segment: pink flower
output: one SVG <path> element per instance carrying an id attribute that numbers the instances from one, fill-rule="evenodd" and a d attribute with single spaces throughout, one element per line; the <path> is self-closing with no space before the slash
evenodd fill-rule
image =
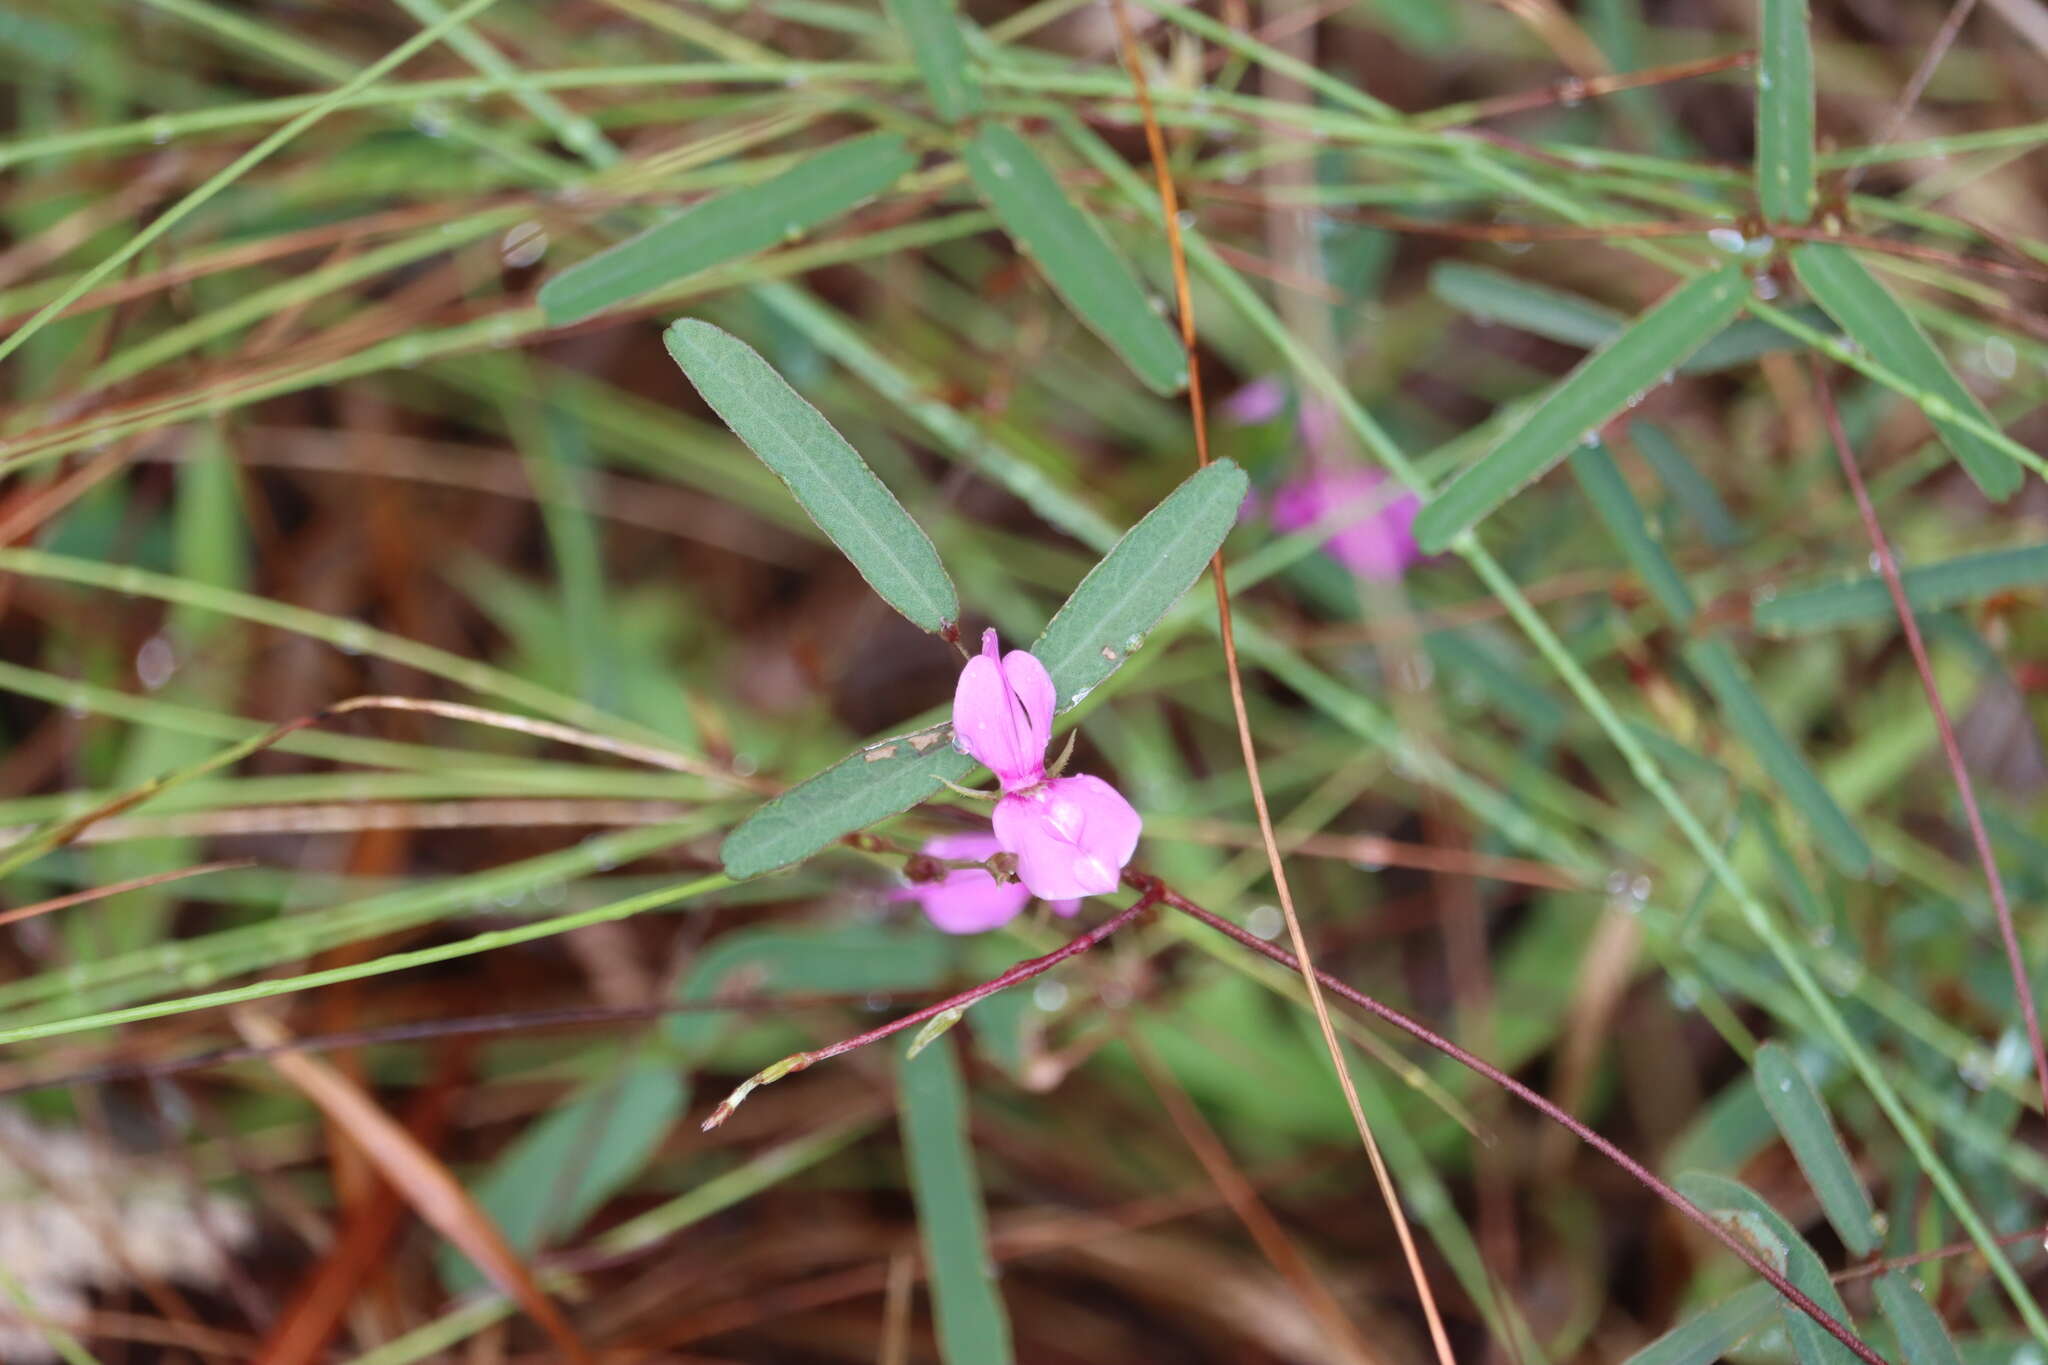
<path id="1" fill-rule="evenodd" d="M 1284 482 L 1272 494 L 1269 514 L 1275 529 L 1286 534 L 1320 524 L 1335 525 L 1322 547 L 1359 577 L 1384 582 L 1398 580 L 1408 568 L 1424 557 L 1413 536 L 1412 525 L 1421 504 L 1416 495 L 1400 490 L 1378 472 L 1361 466 L 1342 468 L 1314 465 Z"/>
<path id="2" fill-rule="evenodd" d="M 1030 893 L 1052 902 L 1114 892 L 1143 827 L 1141 817 L 1111 785 L 1095 777 L 1047 778 L 1044 761 L 1056 699 L 1052 682 L 1042 663 L 1025 650 L 1001 654 L 995 630 L 987 630 L 981 654 L 969 660 L 955 689 L 954 724 L 957 743 L 994 772 L 1004 793 L 993 815 L 994 840 L 1002 850 L 1017 855 L 1020 881 Z"/>
<path id="3" fill-rule="evenodd" d="M 978 868 L 952 868 L 939 881 L 909 885 L 891 893 L 891 900 L 914 900 L 936 927 L 947 933 L 964 934 L 996 929 L 1018 915 L 1032 898 L 1031 889 L 1019 883 L 999 883 L 987 870 Z M 1002 850 L 995 835 L 969 832 L 935 837 L 926 843 L 921 852 L 933 858 L 952 860 L 985 860 Z M 1078 900 L 1051 901 L 1050 908 L 1059 915 L 1070 917 L 1078 911 Z"/>

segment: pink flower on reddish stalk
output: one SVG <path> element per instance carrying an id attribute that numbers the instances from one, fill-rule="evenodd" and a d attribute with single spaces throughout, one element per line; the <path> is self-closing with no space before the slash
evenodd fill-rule
<path id="1" fill-rule="evenodd" d="M 978 933 L 1002 926 L 1021 912 L 1033 896 L 1029 888 L 1018 882 L 1000 883 L 984 868 L 951 868 L 938 880 L 899 888 L 890 895 L 892 900 L 914 900 L 937 928 L 952 934 Z M 994 834 L 965 832 L 935 837 L 923 845 L 922 853 L 936 859 L 984 861 L 1002 849 Z M 1078 900 L 1061 900 L 1048 903 L 1055 914 L 1070 917 L 1078 911 Z"/>
<path id="2" fill-rule="evenodd" d="M 1001 654 L 995 630 L 987 630 L 981 654 L 967 661 L 956 688 L 953 720 L 958 744 L 995 773 L 1003 792 L 993 815 L 994 837 L 1001 849 L 1017 856 L 1019 879 L 1032 895 L 1054 902 L 1113 892 L 1143 827 L 1141 817 L 1111 785 L 1095 777 L 1047 777 L 1044 761 L 1056 700 L 1052 680 L 1041 662 L 1025 650 Z"/>

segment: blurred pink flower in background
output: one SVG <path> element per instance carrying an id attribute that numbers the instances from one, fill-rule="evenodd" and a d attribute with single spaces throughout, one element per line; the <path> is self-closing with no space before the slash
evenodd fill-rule
<path id="1" fill-rule="evenodd" d="M 1334 453 L 1338 416 L 1330 404 L 1307 398 L 1302 402 L 1296 428 L 1304 452 L 1295 469 L 1267 494 L 1248 497 L 1243 516 L 1266 515 L 1277 532 L 1288 534 L 1323 523 L 1331 528 L 1321 547 L 1357 576 L 1377 582 L 1394 582 L 1424 557 L 1411 532 L 1421 501 L 1379 472 Z M 1272 421 L 1285 410 L 1288 392 L 1281 380 L 1268 376 L 1239 387 L 1222 405 L 1226 419 L 1242 426 Z"/>
<path id="2" fill-rule="evenodd" d="M 976 933 L 1001 927 L 1023 910 L 1033 896 L 1029 888 L 1018 882 L 999 883 L 985 868 L 951 868 L 938 881 L 909 885 L 891 893 L 890 900 L 915 900 L 934 925 L 944 932 L 958 934 Z M 964 832 L 934 837 L 923 846 L 922 853 L 936 859 L 984 861 L 1002 849 L 994 833 Z M 1071 918 L 1079 908 L 1078 900 L 1061 900 L 1048 903 L 1055 913 Z"/>
<path id="3" fill-rule="evenodd" d="M 1017 855 L 1019 879 L 1030 893 L 1051 902 L 1113 892 L 1141 834 L 1142 818 L 1111 785 L 1095 777 L 1048 778 L 1043 762 L 1055 706 L 1054 686 L 1043 664 L 1025 650 L 1002 655 L 995 630 L 984 632 L 982 652 L 967 662 L 956 687 L 954 722 L 957 743 L 994 772 L 1004 793 L 993 816 L 994 838 L 1002 850 Z"/>

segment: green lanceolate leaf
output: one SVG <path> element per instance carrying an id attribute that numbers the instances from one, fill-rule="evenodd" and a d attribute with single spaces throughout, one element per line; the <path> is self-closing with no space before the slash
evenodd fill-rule
<path id="1" fill-rule="evenodd" d="M 1754 1079 L 1760 1095 L 1844 1245 L 1858 1257 L 1868 1256 L 1877 1246 L 1876 1212 L 1841 1142 L 1821 1096 L 1787 1050 L 1775 1042 L 1759 1047 L 1753 1063 Z"/>
<path id="2" fill-rule="evenodd" d="M 1909 604 L 1918 612 L 1934 611 L 2005 591 L 2048 583 L 2048 545 L 2031 545 L 1968 555 L 1903 570 L 1901 576 Z M 1784 593 L 1754 606 L 1751 619 L 1759 630 L 1782 635 L 1895 620 L 1895 607 L 1882 577 L 1872 574 L 1839 583 Z"/>
<path id="3" fill-rule="evenodd" d="M 1815 176 L 1815 103 L 1813 61 L 1807 0 L 1762 0 L 1759 62 L 1756 71 L 1757 134 L 1756 183 L 1759 206 L 1771 222 L 1805 224 L 1813 209 Z"/>
<path id="4" fill-rule="evenodd" d="M 958 617 L 957 595 L 932 543 L 850 444 L 750 346 L 709 323 L 687 318 L 672 325 L 664 335 L 668 350 L 707 402 L 736 434 L 790 489 L 805 510 L 887 602 L 913 623 L 933 633 L 943 630 Z"/>
<path id="5" fill-rule="evenodd" d="M 903 136 L 882 132 L 842 142 L 763 182 L 718 195 L 550 278 L 538 292 L 538 301 L 553 326 L 576 321 L 716 265 L 774 247 L 834 219 L 884 191 L 916 164 Z"/>
<path id="6" fill-rule="evenodd" d="M 1696 613 L 1696 604 L 1684 580 L 1649 527 L 1648 520 L 1605 444 L 1597 443 L 1574 450 L 1570 457 L 1573 472 L 1604 525 L 1653 597 L 1677 626 L 1686 627 Z"/>
<path id="7" fill-rule="evenodd" d="M 960 28 L 960 19 L 953 0 L 885 0 L 887 12 L 910 44 L 912 56 L 936 113 L 946 122 L 956 124 L 981 110 L 981 92 Z"/>
<path id="8" fill-rule="evenodd" d="M 1424 506 L 1413 525 L 1417 541 L 1427 552 L 1438 552 L 1564 458 L 1628 405 L 1630 399 L 1655 385 L 1734 317 L 1746 295 L 1747 281 L 1740 266 L 1732 265 L 1694 278 L 1680 286 L 1562 379 L 1526 419 Z"/>
<path id="9" fill-rule="evenodd" d="M 1829 856 L 1846 872 L 1859 876 L 1867 872 L 1873 859 L 1870 847 L 1794 746 L 1779 729 L 1749 681 L 1734 653 L 1723 640 L 1696 640 L 1684 649 L 1684 658 L 1716 700 L 1723 715 L 1786 797 L 1800 812 Z"/>
<path id="10" fill-rule="evenodd" d="M 1623 1365 L 1715 1365 L 1768 1322 L 1780 1300 L 1775 1288 L 1765 1283 L 1754 1283 L 1687 1319 L 1628 1358 Z"/>
<path id="11" fill-rule="evenodd" d="M 1675 504 L 1695 522 L 1704 536 L 1715 548 L 1726 548 L 1740 541 L 1742 530 L 1716 489 L 1661 428 L 1638 420 L 1628 425 L 1629 440 L 1652 468 Z"/>
<path id="12" fill-rule="evenodd" d="M 949 1365 L 1008 1365 L 1013 1358 L 1011 1332 L 989 1253 L 986 1216 L 967 1132 L 967 1106 L 953 1039 L 942 1036 L 912 1058 L 899 1049 L 897 1071 L 905 1150 L 928 1272 L 941 1357 Z"/>
<path id="13" fill-rule="evenodd" d="M 1988 497 L 2002 501 L 2018 491 L 2024 472 L 2010 456 L 1950 418 L 1965 413 L 1992 427 L 1997 425 L 1980 402 L 1966 388 L 1919 325 L 1865 265 L 1848 249 L 1824 242 L 1793 246 L 1790 257 L 1799 280 L 1848 336 L 1881 365 L 1918 387 L 1920 406 L 1966 471 Z"/>
<path id="14" fill-rule="evenodd" d="M 1938 1315 L 1903 1271 L 1893 1270 L 1877 1278 L 1874 1283 L 1875 1293 L 1882 1311 L 1897 1337 L 1906 1365 L 1961 1365 L 1960 1352 Z"/>
<path id="15" fill-rule="evenodd" d="M 1776 1251 L 1782 1249 L 1784 1261 L 1782 1271 L 1786 1279 L 1844 1325 L 1851 1325 L 1851 1318 L 1820 1257 L 1766 1201 L 1741 1183 L 1709 1173 L 1687 1172 L 1675 1182 L 1681 1193 L 1740 1234 Z M 1788 1305 L 1783 1309 L 1786 1328 L 1802 1365 L 1852 1365 L 1858 1358 L 1804 1313 Z"/>
<path id="16" fill-rule="evenodd" d="M 1447 261 L 1433 268 L 1429 277 L 1430 293 L 1483 322 L 1504 324 L 1565 344 L 1593 348 L 1607 341 L 1627 327 L 1627 318 L 1621 313 L 1573 293 L 1524 281 L 1500 271 Z"/>
<path id="17" fill-rule="evenodd" d="M 719 852 L 729 877 L 744 879 L 799 862 L 842 837 L 915 806 L 943 789 L 945 782 L 962 782 L 974 768 L 974 761 L 953 748 L 950 723 L 873 745 L 854 753 L 759 808 L 728 835 Z"/>
<path id="18" fill-rule="evenodd" d="M 1069 199 L 1052 173 L 1025 139 L 1006 126 L 990 123 L 969 144 L 964 155 L 975 186 L 1019 248 L 1030 255 L 1056 291 L 1081 320 L 1115 350 L 1149 388 L 1167 395 L 1178 391 L 1186 381 L 1186 358 L 1179 341 L 1154 307 L 1140 281 L 1093 220 Z"/>
<path id="19" fill-rule="evenodd" d="M 1233 462 L 1217 461 L 1191 476 L 1120 539 L 1074 590 L 1030 649 L 1052 676 L 1060 709 L 1075 705 L 1141 646 L 1145 635 L 1199 576 L 1233 526 L 1247 491 L 1247 477 Z"/>

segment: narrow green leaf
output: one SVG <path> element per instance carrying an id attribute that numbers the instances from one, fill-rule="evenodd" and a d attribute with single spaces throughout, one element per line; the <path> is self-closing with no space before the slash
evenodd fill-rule
<path id="1" fill-rule="evenodd" d="M 1997 423 L 1957 376 L 1917 322 L 1851 251 L 1826 242 L 1793 246 L 1790 254 L 1796 275 L 1813 297 L 1873 360 L 1918 387 L 1917 401 L 1945 443 L 1986 496 L 2001 502 L 2020 489 L 2023 469 L 2007 454 L 1951 418 L 1965 413 L 1996 429 Z"/>
<path id="2" fill-rule="evenodd" d="M 1623 1365 L 1712 1365 L 1731 1353 L 1747 1338 L 1766 1324 L 1780 1300 L 1775 1288 L 1760 1281 L 1747 1286 L 1690 1318 L 1627 1358 Z"/>
<path id="3" fill-rule="evenodd" d="M 1075 705 L 1120 666 L 1143 642 L 1144 636 L 1195 581 L 1230 531 L 1247 492 L 1247 476 L 1233 463 L 1224 459 L 1194 473 L 1129 531 L 1086 576 L 1054 616 L 1031 650 L 1050 673 L 1061 709 Z"/>
<path id="4" fill-rule="evenodd" d="M 845 439 L 750 346 L 709 323 L 684 318 L 663 334 L 668 350 L 710 406 L 788 487 L 817 525 L 826 532 L 876 591 L 905 617 L 927 631 L 940 632 L 959 616 L 955 590 L 929 538 Z"/>
<path id="5" fill-rule="evenodd" d="M 956 124 L 981 111 L 981 91 L 959 26 L 960 22 L 953 0 L 885 0 L 887 12 L 910 44 L 912 56 L 936 113 L 947 123 Z"/>
<path id="6" fill-rule="evenodd" d="M 744 973 L 754 990 L 773 993 L 817 994 L 864 993 L 917 990 L 936 984 L 947 968 L 948 950 L 942 937 L 928 932 L 891 930 L 874 924 L 854 923 L 825 929 L 770 927 L 722 935 L 695 959 L 676 993 L 681 1001 L 713 1000 L 736 973 Z M 675 1014 L 662 1027 L 668 1043 L 694 1057 L 713 1045 L 731 1017 L 723 1011 Z"/>
<path id="7" fill-rule="evenodd" d="M 1689 625 L 1698 608 L 1684 580 L 1652 532 L 1646 516 L 1605 444 L 1597 443 L 1574 450 L 1569 457 L 1575 477 L 1622 552 L 1667 615 L 1681 628 Z"/>
<path id="8" fill-rule="evenodd" d="M 1164 395 L 1178 392 L 1186 382 L 1186 358 L 1179 340 L 1153 306 L 1142 284 L 1097 225 L 1074 204 L 1028 142 L 1009 127 L 989 123 L 968 144 L 964 158 L 977 189 L 1020 249 L 1032 257 L 1071 310 L 1124 359 L 1147 386 Z"/>
<path id="9" fill-rule="evenodd" d="M 1758 1091 L 1844 1245 L 1857 1257 L 1866 1257 L 1877 1247 L 1876 1212 L 1848 1156 L 1820 1094 L 1784 1047 L 1774 1042 L 1759 1047 L 1752 1064 Z"/>
<path id="10" fill-rule="evenodd" d="M 1908 600 L 1917 613 L 1938 610 L 2005 591 L 2048 583 L 2048 545 L 2029 545 L 1968 555 L 1902 570 L 1901 576 Z M 1759 630 L 1782 635 L 1895 620 L 1895 609 L 1883 578 L 1871 573 L 1840 583 L 1782 593 L 1753 607 L 1752 619 Z"/>
<path id="11" fill-rule="evenodd" d="M 1892 1270 L 1876 1278 L 1874 1288 L 1881 1310 L 1897 1336 L 1906 1365 L 1961 1365 L 1961 1357 L 1957 1347 L 1938 1315 L 1903 1271 Z"/>
<path id="12" fill-rule="evenodd" d="M 967 1107 L 953 1039 L 944 1035 L 913 1059 L 898 1051 L 898 1079 L 908 1171 L 924 1249 L 941 1357 L 949 1365 L 1007 1365 L 1014 1359 L 1009 1325 L 989 1253 L 985 1211 L 968 1135 Z"/>
<path id="13" fill-rule="evenodd" d="M 1674 501 L 1696 522 L 1709 543 L 1719 549 L 1731 546 L 1741 540 L 1741 529 L 1716 490 L 1662 429 L 1643 421 L 1629 423 L 1628 434 L 1631 443 L 1652 468 Z"/>
<path id="14" fill-rule="evenodd" d="M 1778 728 L 1754 690 L 1733 651 L 1720 639 L 1696 640 L 1685 647 L 1684 658 L 1716 700 L 1725 718 L 1776 784 L 1807 821 L 1820 844 L 1843 871 L 1861 877 L 1872 863 L 1872 850 L 1805 761 Z"/>
<path id="15" fill-rule="evenodd" d="M 872 745 L 853 754 L 760 807 L 726 837 L 719 852 L 728 875 L 739 881 L 797 863 L 842 837 L 915 806 L 943 789 L 944 781 L 963 782 L 976 764 L 952 746 L 952 727 L 947 724 Z"/>
<path id="16" fill-rule="evenodd" d="M 1534 284 L 1500 271 L 1453 262 L 1438 264 L 1429 276 L 1429 290 L 1439 298 L 1484 322 L 1502 323 L 1565 344 L 1594 348 L 1606 342 L 1626 328 L 1628 318 L 1618 311 L 1556 288 Z"/>
<path id="17" fill-rule="evenodd" d="M 673 1059 L 649 1054 L 634 1059 L 621 1073 L 603 1078 L 529 1127 L 489 1168 L 472 1191 L 522 1259 L 576 1230 L 593 1212 L 639 1174 L 677 1120 L 688 1096 Z M 451 1245 L 437 1257 L 443 1285 L 452 1293 L 467 1293 L 487 1286 L 486 1278 Z"/>
<path id="18" fill-rule="evenodd" d="M 1854 1324 L 1821 1259 L 1791 1225 L 1754 1191 L 1734 1180 L 1703 1172 L 1686 1172 L 1675 1182 L 1680 1191 L 1706 1211 L 1728 1222 L 1732 1230 L 1784 1252 L 1784 1277 L 1845 1326 Z M 1783 1309 L 1785 1325 L 1802 1365 L 1850 1365 L 1858 1359 L 1803 1312 L 1788 1305 Z"/>
<path id="19" fill-rule="evenodd" d="M 1809 928 L 1819 932 L 1828 922 L 1827 911 L 1813 890 L 1784 840 L 1777 821 L 1766 803 L 1754 793 L 1745 792 L 1740 800 L 1744 822 L 1755 829 L 1763 845 L 1775 882 L 1784 892 Z"/>
<path id="20" fill-rule="evenodd" d="M 1758 201 L 1766 218 L 1775 223 L 1805 224 L 1813 210 L 1815 177 L 1814 141 L 1815 105 L 1813 62 L 1807 0 L 1762 0 L 1759 60 L 1755 76 L 1757 111 L 1756 168 Z"/>
<path id="21" fill-rule="evenodd" d="M 1734 321 L 1711 338 L 1677 368 L 1680 374 L 1704 374 L 1748 364 L 1764 355 L 1805 349 L 1804 343 L 1773 324 L 1759 319 L 1744 317 Z M 1823 310 L 1811 304 L 1789 310 L 1798 320 L 1808 326 L 1832 335 L 1838 330 Z"/>
<path id="22" fill-rule="evenodd" d="M 1442 552 L 1462 532 L 1477 524 L 1522 488 L 1544 474 L 1624 408 L 1633 397 L 1650 388 L 1734 317 L 1746 294 L 1747 282 L 1741 266 L 1731 265 L 1683 283 L 1602 348 L 1589 355 L 1550 391 L 1529 417 L 1423 507 L 1413 526 L 1417 540 L 1427 552 Z"/>
<path id="23" fill-rule="evenodd" d="M 538 292 L 538 303 L 552 326 L 576 321 L 708 268 L 776 246 L 836 218 L 882 192 L 917 164 L 902 135 L 880 132 L 842 142 L 765 181 L 713 197 L 548 279 Z"/>

